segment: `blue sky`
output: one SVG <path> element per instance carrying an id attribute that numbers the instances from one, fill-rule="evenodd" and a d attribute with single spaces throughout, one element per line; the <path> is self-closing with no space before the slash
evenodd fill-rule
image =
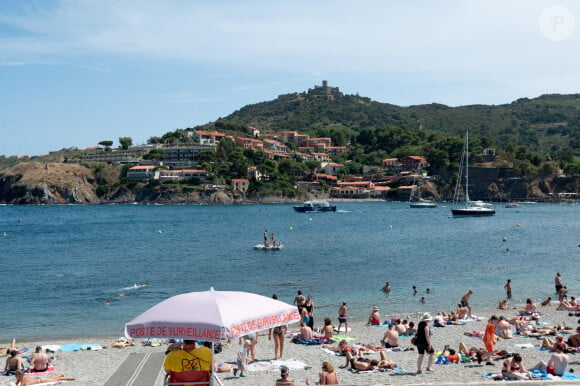
<path id="1" fill-rule="evenodd" d="M 521 97 L 534 97 L 547 93 L 580 93 L 580 2 L 527 0 L 431 1 L 252 1 L 42 0 L 0 1 L 0 155 L 38 155 L 70 146 L 89 147 L 103 140 L 113 140 L 117 146 L 119 136 L 131 136 L 135 144 L 144 143 L 152 136 L 213 121 L 249 104 L 275 99 L 280 94 L 304 91 L 325 79 L 346 93 L 359 94 L 380 102 L 406 105 L 436 102 L 454 106 L 470 104 L 504 104 Z"/>

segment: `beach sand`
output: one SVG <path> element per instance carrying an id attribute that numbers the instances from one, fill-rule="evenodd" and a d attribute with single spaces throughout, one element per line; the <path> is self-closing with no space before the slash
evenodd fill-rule
<path id="1" fill-rule="evenodd" d="M 308 365 L 307 369 L 291 370 L 290 376 L 296 380 L 296 385 L 304 385 L 307 378 L 315 385 L 322 361 L 329 361 L 333 363 L 338 374 L 341 384 L 363 385 L 376 384 L 487 384 L 495 382 L 482 377 L 484 373 L 497 373 L 501 371 L 502 361 L 495 361 L 493 366 L 471 362 L 461 364 L 433 365 L 434 373 L 416 374 L 417 351 L 388 352 L 386 356 L 404 368 L 399 371 L 356 373 L 337 367 L 345 363 L 345 357 L 332 355 L 322 350 L 320 346 L 308 346 L 291 343 L 288 335 L 285 342 L 284 359 L 301 361 Z M 63 385 L 163 385 L 162 358 L 166 346 L 152 347 L 143 345 L 143 341 L 136 340 L 133 345 L 122 349 L 110 347 L 119 336 L 108 339 L 82 339 L 73 343 L 97 343 L 107 348 L 100 350 L 69 352 L 56 352 L 54 363 L 57 374 L 76 377 L 76 381 L 63 382 Z M 458 326 L 449 326 L 442 328 L 431 327 L 433 345 L 436 351 L 441 351 L 446 344 L 456 349 L 461 341 L 468 346 L 484 347 L 481 340 L 463 335 L 465 331 L 483 330 L 491 313 L 511 317 L 516 314 L 516 309 L 481 312 L 473 311 L 485 319 Z M 520 353 L 527 368 L 531 367 L 541 360 L 547 361 L 551 354 L 547 351 L 540 351 L 533 348 L 516 348 L 515 344 L 532 344 L 538 347 L 542 342 L 535 338 L 517 337 L 511 339 L 500 340 L 495 348 Z M 231 373 L 219 373 L 218 377 L 224 385 L 252 386 L 259 385 L 272 385 L 279 376 L 279 370 L 247 371 L 244 378 L 236 377 Z M 352 326 L 350 336 L 354 338 L 353 343 L 373 343 L 378 345 L 387 327 L 370 327 L 359 323 Z M 140 364 L 149 375 L 147 380 L 133 378 L 133 384 L 110 378 L 127 358 L 133 359 L 134 368 Z M 256 349 L 256 358 L 259 364 L 264 364 L 274 358 L 273 342 L 268 340 L 268 331 L 261 331 Z M 568 312 L 549 310 L 544 306 L 542 321 L 555 325 L 563 322 L 575 329 L 579 318 L 569 316 Z M 231 346 L 223 345 L 223 351 L 215 356 L 215 363 L 226 362 L 234 363 L 239 349 L 238 339 L 234 339 Z M 30 350 L 27 354 L 32 354 L 36 345 L 63 344 L 72 342 L 18 342 L 17 346 L 27 345 Z M 580 373 L 580 354 L 569 355 L 570 361 L 568 368 Z M 403 348 L 412 347 L 409 337 L 401 337 L 400 344 Z M 14 377 L 0 377 L 0 386 L 14 380 Z M 125 379 L 130 379 L 133 369 L 128 369 Z M 291 325 L 288 331 L 297 331 L 298 325 Z M 370 358 L 379 358 L 378 352 L 366 356 Z M 316 315 L 316 323 L 323 321 L 322 315 Z M 0 347 L 7 347 L 10 343 L 2 342 Z M 580 384 L 578 381 L 566 381 L 572 384 Z M 553 382 L 541 381 L 543 385 Z M 520 382 L 509 382 L 514 385 Z"/>

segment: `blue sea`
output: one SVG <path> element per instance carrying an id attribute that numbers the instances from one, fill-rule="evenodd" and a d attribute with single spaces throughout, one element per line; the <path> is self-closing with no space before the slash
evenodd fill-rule
<path id="1" fill-rule="evenodd" d="M 336 322 L 337 310 L 343 301 L 348 302 L 350 319 L 365 321 L 373 305 L 379 306 L 382 315 L 408 315 L 427 311 L 450 310 L 469 289 L 475 290 L 471 300 L 474 311 L 493 308 L 506 295 L 503 286 L 509 277 L 513 283 L 514 303 L 523 303 L 528 296 L 538 301 L 554 294 L 554 275 L 560 271 L 572 295 L 577 294 L 580 275 L 580 204 L 530 204 L 515 208 L 498 207 L 496 216 L 483 218 L 450 218 L 450 208 L 444 204 L 435 209 L 409 209 L 405 203 L 377 202 L 339 202 L 337 213 L 295 213 L 290 204 L 220 206 L 192 205 L 6 206 L 0 206 L 0 254 L 3 306 L 0 315 L 0 341 L 35 339 L 65 339 L 79 337 L 122 336 L 125 323 L 160 301 L 177 294 L 208 289 L 249 291 L 269 296 L 276 292 L 282 300 L 291 303 L 298 289 L 314 297 L 316 325 L 329 315 Z M 261 243 L 264 229 L 274 233 L 285 246 L 283 251 L 255 251 L 252 246 Z M 389 295 L 379 291 L 388 280 L 393 288 Z M 421 291 L 415 297 L 411 291 L 414 284 Z M 426 296 L 427 303 L 420 303 L 420 296 Z"/>

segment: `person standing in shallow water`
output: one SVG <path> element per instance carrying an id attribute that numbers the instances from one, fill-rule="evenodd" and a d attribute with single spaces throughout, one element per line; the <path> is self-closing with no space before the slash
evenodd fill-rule
<path id="1" fill-rule="evenodd" d="M 339 323 L 338 328 L 338 332 L 340 335 L 342 323 L 343 325 L 343 322 L 345 326 L 344 329 L 344 334 L 347 335 L 348 333 L 347 312 L 347 303 L 343 302 L 339 309 L 338 314 L 338 319 Z"/>
<path id="2" fill-rule="evenodd" d="M 512 298 L 512 284 L 511 279 L 507 279 L 507 281 L 505 285 L 504 284 L 504 288 L 506 291 L 506 296 L 508 300 Z"/>

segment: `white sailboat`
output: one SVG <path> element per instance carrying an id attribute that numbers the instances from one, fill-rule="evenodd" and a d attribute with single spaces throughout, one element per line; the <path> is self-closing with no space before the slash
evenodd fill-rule
<path id="1" fill-rule="evenodd" d="M 495 209 L 492 204 L 486 203 L 482 201 L 470 201 L 469 196 L 469 177 L 468 173 L 469 169 L 468 162 L 469 150 L 468 143 L 468 131 L 466 131 L 465 141 L 461 157 L 459 169 L 459 174 L 453 200 L 454 204 L 452 211 L 453 216 L 487 216 L 495 214 Z M 460 202 L 461 185 L 461 181 L 464 174 L 465 180 L 464 200 Z"/>
<path id="2" fill-rule="evenodd" d="M 409 198 L 409 207 L 412 208 L 435 208 L 437 207 L 437 203 L 433 201 L 424 199 L 421 198 L 420 187 L 420 182 L 416 185 L 416 187 L 417 188 L 413 187 Z M 416 201 L 414 198 L 415 194 L 415 188 L 417 191 L 417 197 Z M 414 187 L 415 185 L 415 177 L 413 181 L 413 185 Z"/>

